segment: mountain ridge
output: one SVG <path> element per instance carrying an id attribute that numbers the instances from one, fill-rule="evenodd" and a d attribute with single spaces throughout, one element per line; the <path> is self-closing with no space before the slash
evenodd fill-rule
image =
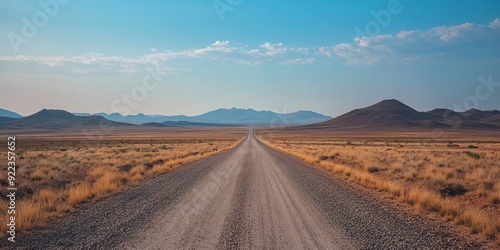
<path id="1" fill-rule="evenodd" d="M 445 129 L 449 128 L 471 130 L 493 130 L 500 129 L 500 111 L 496 110 L 487 111 L 475 110 L 472 109 L 464 112 L 456 112 L 450 109 L 438 108 L 425 112 L 418 111 L 399 101 L 394 99 L 380 101 L 370 106 L 353 110 L 324 122 L 298 127 L 305 128 L 343 130 L 393 130 L 398 129 L 402 130 L 417 129 Z"/>
<path id="2" fill-rule="evenodd" d="M 282 114 L 264 110 L 258 111 L 250 108 L 248 109 L 236 108 L 234 107 L 229 109 L 225 108 L 221 108 L 204 113 L 204 114 L 192 116 L 180 115 L 168 116 L 137 114 L 124 116 L 118 113 L 113 113 L 109 114 L 103 113 L 96 113 L 91 115 L 99 115 L 110 120 L 120 122 L 126 122 L 134 124 L 154 123 L 173 122 L 185 122 L 230 125 L 302 125 L 315 123 L 331 119 L 332 117 L 324 115 L 311 111 L 300 110 L 295 112 Z M 79 114 L 89 114 L 87 113 L 76 113 Z"/>
<path id="3" fill-rule="evenodd" d="M 359 108 L 333 118 L 310 111 L 301 110 L 294 113 L 280 114 L 269 111 L 257 111 L 253 109 L 245 109 L 233 108 L 229 109 L 221 108 L 196 116 L 165 116 L 157 115 L 153 117 L 140 113 L 136 115 L 124 116 L 118 113 L 107 114 L 103 113 L 92 114 L 86 113 L 75 113 L 80 116 L 61 110 L 43 109 L 36 113 L 22 118 L 0 117 L 0 128 L 21 129 L 29 128 L 44 129 L 54 129 L 99 127 L 104 125 L 109 126 L 137 126 L 129 121 L 141 122 L 145 127 L 224 127 L 253 125 L 274 127 L 286 125 L 291 128 L 305 128 L 335 130 L 398 130 L 447 129 L 484 130 L 500 130 L 500 110 L 484 110 L 472 109 L 462 112 L 456 112 L 450 109 L 438 108 L 424 112 L 418 111 L 395 99 L 384 100 L 364 108 Z M 323 121 L 317 122 L 318 119 Z"/>
<path id="4" fill-rule="evenodd" d="M 24 117 L 19 114 L 15 112 L 5 109 L 0 108 L 0 117 L 15 118 L 21 118 Z"/>
<path id="5" fill-rule="evenodd" d="M 85 116 L 87 117 L 76 116 L 69 112 L 64 110 L 43 109 L 38 112 L 29 116 L 23 117 L 24 118 L 13 119 L 1 122 L 0 125 L 2 128 L 13 129 L 57 129 L 80 128 L 97 128 L 105 126 L 135 126 L 130 124 L 111 121 L 100 116 Z"/>

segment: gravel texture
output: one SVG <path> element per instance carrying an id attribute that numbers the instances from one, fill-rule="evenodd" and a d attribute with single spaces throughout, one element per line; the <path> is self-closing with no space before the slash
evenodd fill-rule
<path id="1" fill-rule="evenodd" d="M 98 202 L 85 204 L 77 212 L 51 223 L 43 230 L 37 230 L 21 237 L 15 245 L 4 246 L 25 249 L 245 249 L 251 248 L 256 249 L 479 249 L 479 246 L 451 233 L 439 224 L 401 211 L 374 197 L 370 192 L 361 190 L 346 182 L 335 178 L 294 158 L 267 147 L 257 140 L 250 129 L 247 137 L 238 147 L 167 173 L 145 183 Z"/>

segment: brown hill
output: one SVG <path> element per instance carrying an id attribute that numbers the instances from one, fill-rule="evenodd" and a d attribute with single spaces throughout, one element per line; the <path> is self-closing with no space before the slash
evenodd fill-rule
<path id="1" fill-rule="evenodd" d="M 489 123 L 493 124 L 500 125 L 500 111 L 496 110 L 491 110 L 483 111 L 476 109 L 471 109 L 463 113 L 464 115 L 465 116 L 472 120 L 480 122 Z"/>
<path id="2" fill-rule="evenodd" d="M 408 106 L 396 100 L 392 99 L 393 100 L 385 100 L 368 107 L 354 110 L 338 117 L 332 119 L 328 121 L 312 125 L 310 127 L 338 128 L 339 129 L 352 129 L 375 128 L 385 129 L 393 127 L 416 127 L 424 125 L 428 123 L 432 124 L 432 120 L 428 114 L 419 112 Z"/>
<path id="3" fill-rule="evenodd" d="M 404 104 L 397 100 L 392 99 L 390 100 L 385 100 L 368 107 L 354 110 L 345 114 L 324 122 L 295 128 L 322 129 L 348 130 L 426 130 L 439 128 L 444 129 L 479 130 L 496 130 L 500 129 L 500 124 L 494 122 L 497 121 L 496 112 L 482 113 L 487 111 L 482 111 L 469 116 L 446 109 L 437 109 L 427 112 L 420 112 Z"/>
<path id="4" fill-rule="evenodd" d="M 455 119 L 463 119 L 463 117 L 462 113 L 456 112 L 452 110 L 448 109 L 440 108 L 436 108 L 436 109 L 426 112 L 428 114 L 432 116 L 432 119 L 442 120 L 443 121 Z"/>
<path id="5" fill-rule="evenodd" d="M 91 128 L 113 126 L 135 126 L 130 124 L 110 121 L 100 116 L 94 116 L 80 117 L 63 110 L 50 110 L 44 109 L 34 114 L 23 118 L 22 118 L 0 122 L 0 127 L 7 129 L 55 129 L 82 128 Z"/>

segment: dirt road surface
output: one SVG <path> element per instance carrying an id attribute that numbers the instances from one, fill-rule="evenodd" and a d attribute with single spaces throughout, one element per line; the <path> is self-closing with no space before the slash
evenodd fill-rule
<path id="1" fill-rule="evenodd" d="M 479 247 L 447 231 L 437 224 L 400 211 L 371 195 L 304 163 L 267 147 L 257 140 L 250 129 L 246 138 L 238 147 L 167 173 L 145 183 L 96 203 L 85 204 L 78 211 L 58 221 L 50 223 L 45 230 L 32 232 L 17 241 L 16 248 L 39 249 L 257 249 L 475 249 Z"/>

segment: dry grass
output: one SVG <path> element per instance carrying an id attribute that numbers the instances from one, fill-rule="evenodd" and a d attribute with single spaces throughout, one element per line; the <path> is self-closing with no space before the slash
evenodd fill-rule
<path id="1" fill-rule="evenodd" d="M 237 145 L 239 141 L 247 131 L 243 129 L 237 133 L 228 134 L 214 133 L 211 138 L 196 133 L 190 138 L 184 133 L 181 138 L 157 138 L 153 139 L 135 138 L 113 138 L 95 143 L 81 142 L 77 140 L 48 139 L 28 140 L 19 140 L 17 147 L 17 181 L 16 228 L 18 232 L 42 225 L 49 219 L 63 214 L 76 208 L 81 202 L 93 202 L 120 191 L 129 186 L 139 184 L 142 180 L 153 177 L 182 165 L 196 161 Z M 1 185 L 0 196 L 0 230 L 6 231 L 8 220 L 6 212 L 7 204 L 5 189 L 7 183 L 3 181 Z M 0 180 L 6 180 L 6 166 L 0 174 Z M 5 152 L 0 157 L 6 158 Z M 193 139 L 199 137 L 205 139 Z"/>
<path id="2" fill-rule="evenodd" d="M 264 143 L 276 149 L 295 156 L 310 164 L 321 167 L 341 176 L 347 180 L 360 184 L 365 187 L 382 191 L 391 197 L 412 206 L 415 210 L 431 215 L 438 215 L 448 221 L 468 227 L 471 233 L 482 235 L 487 240 L 500 242 L 500 143 L 486 142 L 480 143 L 462 142 L 454 142 L 452 148 L 449 142 L 439 142 L 425 143 L 412 140 L 391 140 L 365 139 L 361 140 L 349 139 L 326 139 L 296 138 L 292 141 L 287 140 L 285 136 L 266 136 L 260 136 Z"/>
<path id="3" fill-rule="evenodd" d="M 90 197 L 91 197 L 91 187 L 89 183 L 85 182 L 70 188 L 68 191 L 68 196 L 67 201 L 69 206 L 73 207 L 82 202 Z"/>

